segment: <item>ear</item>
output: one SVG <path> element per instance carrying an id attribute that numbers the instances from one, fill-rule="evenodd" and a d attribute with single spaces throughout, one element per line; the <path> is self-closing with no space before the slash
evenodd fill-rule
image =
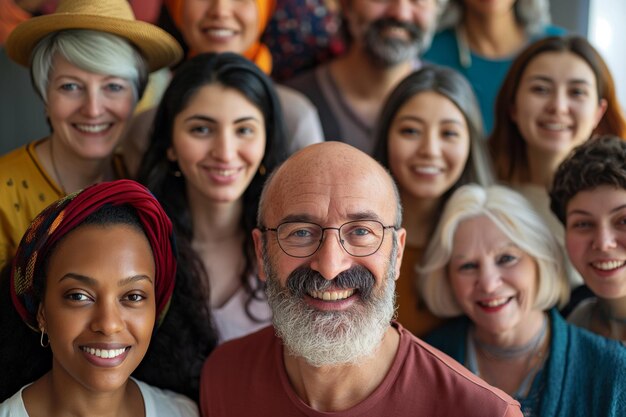
<path id="1" fill-rule="evenodd" d="M 608 107 L 608 103 L 606 99 L 605 100 L 604 98 L 600 100 L 598 108 L 596 111 L 595 120 L 595 125 L 594 129 L 595 129 L 602 119 L 605 114 Z"/>
<path id="2" fill-rule="evenodd" d="M 396 281 L 400 276 L 400 272 L 403 256 L 403 254 L 406 242 L 406 229 L 400 228 L 397 232 L 396 230 L 398 249 L 396 257 L 395 276 Z"/>
<path id="3" fill-rule="evenodd" d="M 260 279 L 265 282 L 268 279 L 265 273 L 265 269 L 263 253 L 263 234 L 260 229 L 256 228 L 252 232 L 252 237 L 253 237 L 255 253 L 257 262 L 258 270 L 257 272 Z"/>
<path id="4" fill-rule="evenodd" d="M 174 148 L 170 146 L 167 150 L 166 153 L 167 158 L 171 161 L 173 162 L 177 161 L 177 156 L 175 151 Z"/>
<path id="5" fill-rule="evenodd" d="M 40 303 L 38 307 L 37 316 L 37 320 L 39 327 L 40 330 L 45 331 L 47 328 L 47 324 L 44 310 L 43 303 Z"/>

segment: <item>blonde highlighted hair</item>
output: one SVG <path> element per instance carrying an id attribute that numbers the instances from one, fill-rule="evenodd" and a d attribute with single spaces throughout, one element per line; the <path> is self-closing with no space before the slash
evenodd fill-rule
<path id="1" fill-rule="evenodd" d="M 467 219 L 484 216 L 491 220 L 516 246 L 533 258 L 537 265 L 538 275 L 538 287 L 534 309 L 546 310 L 556 305 L 564 305 L 568 300 L 569 288 L 565 272 L 563 251 L 543 220 L 533 209 L 530 203 L 520 194 L 504 186 L 483 187 L 473 184 L 460 187 L 449 199 L 424 255 L 422 266 L 418 268 L 418 284 L 421 294 L 430 310 L 436 315 L 442 317 L 451 317 L 464 314 L 454 296 L 447 274 L 456 232 L 460 224 Z"/>

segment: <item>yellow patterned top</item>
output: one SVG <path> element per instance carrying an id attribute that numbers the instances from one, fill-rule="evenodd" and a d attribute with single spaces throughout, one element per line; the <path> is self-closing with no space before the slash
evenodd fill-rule
<path id="1" fill-rule="evenodd" d="M 61 188 L 44 169 L 35 151 L 35 147 L 47 139 L 42 139 L 30 143 L 7 154 L 0 157 L 0 270 L 12 258 L 16 251 L 23 234 L 37 214 L 53 202 L 65 196 Z M 118 154 L 113 157 L 114 170 L 118 179 L 127 177 L 123 162 Z"/>
<path id="2" fill-rule="evenodd" d="M 4 267 L 14 254 L 23 234 L 37 214 L 50 204 L 64 196 L 62 190 L 45 171 L 35 151 L 35 147 L 44 140 L 32 142 L 5 155 L 0 158 L 0 268 Z"/>

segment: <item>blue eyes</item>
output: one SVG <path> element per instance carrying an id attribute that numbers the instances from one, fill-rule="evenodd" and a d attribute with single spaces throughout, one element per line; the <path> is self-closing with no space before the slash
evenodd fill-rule
<path id="1" fill-rule="evenodd" d="M 500 266 L 506 266 L 514 263 L 519 259 L 516 256 L 508 254 L 503 254 L 495 257 L 495 265 Z M 458 268 L 459 271 L 470 271 L 475 270 L 480 268 L 480 262 L 467 262 L 459 265 Z"/>
<path id="2" fill-rule="evenodd" d="M 370 232 L 369 230 L 361 228 L 357 228 L 359 229 L 355 229 L 350 232 L 351 233 L 357 236 L 365 236 L 369 234 Z"/>
<path id="3" fill-rule="evenodd" d="M 293 232 L 292 231 L 292 236 L 300 238 L 306 238 L 312 236 L 312 233 L 309 231 L 304 229 L 300 229 Z"/>
<path id="4" fill-rule="evenodd" d="M 477 264 L 475 263 L 466 263 L 459 266 L 459 270 L 464 271 L 475 269 L 477 268 Z"/>
<path id="5" fill-rule="evenodd" d="M 60 87 L 61 90 L 70 92 L 71 91 L 76 91 L 80 88 L 79 87 L 77 84 L 73 83 L 65 83 L 67 84 L 62 84 Z"/>
<path id="6" fill-rule="evenodd" d="M 59 86 L 60 90 L 67 92 L 73 92 L 85 90 L 84 86 L 78 83 L 64 83 Z M 105 85 L 104 84 L 103 89 L 108 92 L 115 93 L 122 92 L 126 90 L 126 86 L 122 84 L 118 83 L 109 83 Z"/>
<path id="7" fill-rule="evenodd" d="M 119 92 L 124 90 L 125 88 L 123 85 L 115 83 L 111 83 L 106 86 L 106 88 L 109 90 L 113 92 Z"/>

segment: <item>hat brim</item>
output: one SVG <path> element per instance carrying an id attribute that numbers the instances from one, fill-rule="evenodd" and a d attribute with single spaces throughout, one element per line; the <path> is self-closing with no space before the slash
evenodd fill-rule
<path id="1" fill-rule="evenodd" d="M 8 56 L 17 63 L 26 67 L 30 66 L 30 59 L 32 51 L 38 42 L 47 35 L 54 32 L 70 29 L 85 29 L 105 32 L 117 35 L 127 40 L 137 48 L 147 62 L 151 72 L 164 67 L 173 65 L 182 59 L 183 55 L 182 49 L 176 40 L 161 28 L 146 22 L 141 21 L 82 14 L 64 13 L 55 13 L 48 15 L 35 17 L 18 25 L 10 34 L 5 44 L 5 49 Z"/>

